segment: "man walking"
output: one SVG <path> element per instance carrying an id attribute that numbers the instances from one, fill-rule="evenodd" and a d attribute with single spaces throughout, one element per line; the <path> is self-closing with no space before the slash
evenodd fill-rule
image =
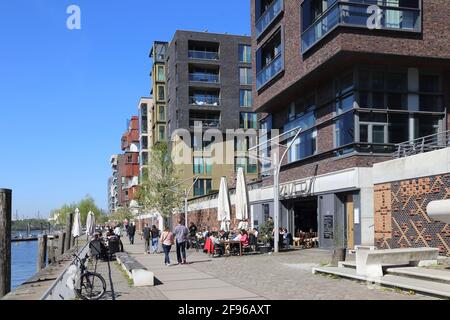
<path id="1" fill-rule="evenodd" d="M 136 227 L 134 223 L 131 223 L 128 227 L 128 235 L 131 246 L 132 245 L 134 244 L 134 240 L 136 229 Z"/>
<path id="2" fill-rule="evenodd" d="M 179 264 L 187 264 L 186 259 L 186 242 L 189 232 L 188 228 L 182 224 L 184 220 L 180 219 L 179 218 L 178 223 L 178 224 L 174 231 L 175 236 L 176 240 L 176 245 L 177 259 Z"/>
<path id="3" fill-rule="evenodd" d="M 145 254 L 149 254 L 150 244 L 151 231 L 150 228 L 148 226 L 148 224 L 146 223 L 144 228 L 143 229 L 142 235 L 144 240 L 145 252 Z"/>

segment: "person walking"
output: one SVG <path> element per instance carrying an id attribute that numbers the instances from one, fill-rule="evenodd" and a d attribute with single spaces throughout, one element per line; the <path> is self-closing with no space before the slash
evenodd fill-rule
<path id="1" fill-rule="evenodd" d="M 134 223 L 132 223 L 128 225 L 128 227 L 127 231 L 130 243 L 132 245 L 134 244 L 134 240 L 136 229 L 136 227 Z"/>
<path id="2" fill-rule="evenodd" d="M 179 218 L 178 223 L 178 224 L 174 231 L 175 236 L 176 240 L 176 246 L 177 258 L 178 264 L 187 264 L 186 259 L 186 241 L 188 237 L 189 231 L 187 227 L 182 224 L 184 220 L 180 219 Z"/>
<path id="3" fill-rule="evenodd" d="M 170 266 L 170 259 L 169 254 L 174 241 L 174 236 L 172 232 L 171 233 L 169 227 L 166 226 L 163 231 L 161 235 L 160 239 L 165 256 L 165 261 L 164 261 L 166 266 Z"/>
<path id="4" fill-rule="evenodd" d="M 146 222 L 144 229 L 143 227 L 142 235 L 144 242 L 144 246 L 145 254 L 148 254 L 150 250 L 150 249 L 151 229 L 149 227 L 147 223 Z"/>
<path id="5" fill-rule="evenodd" d="M 158 253 L 158 240 L 160 236 L 160 232 L 158 228 L 154 225 L 152 225 L 151 234 L 152 248 L 152 252 L 150 253 Z"/>

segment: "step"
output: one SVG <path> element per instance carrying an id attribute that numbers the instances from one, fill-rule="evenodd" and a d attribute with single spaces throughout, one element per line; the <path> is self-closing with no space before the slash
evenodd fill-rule
<path id="1" fill-rule="evenodd" d="M 338 267 L 345 268 L 349 268 L 356 269 L 356 261 L 341 261 L 338 263 Z"/>
<path id="2" fill-rule="evenodd" d="M 405 290 L 411 290 L 417 293 L 419 293 L 450 299 L 450 284 L 411 278 L 407 277 L 388 274 L 380 278 L 375 281 L 367 279 L 367 277 L 356 274 L 356 269 L 341 267 L 317 267 L 312 269 L 313 274 L 318 273 L 331 274 L 345 278 L 362 281 L 377 282 L 379 285 L 398 288 Z"/>
<path id="3" fill-rule="evenodd" d="M 437 282 L 441 283 L 450 284 L 450 270 L 446 270 L 432 269 L 416 267 L 407 267 L 405 268 L 389 268 L 386 270 L 388 274 L 412 278 L 425 280 Z"/>

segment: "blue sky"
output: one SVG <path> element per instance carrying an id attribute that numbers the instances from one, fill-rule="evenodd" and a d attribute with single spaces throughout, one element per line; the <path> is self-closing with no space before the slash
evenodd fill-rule
<path id="1" fill-rule="evenodd" d="M 92 195 L 101 208 L 107 208 L 107 179 L 110 174 L 109 159 L 111 154 L 120 152 L 120 138 L 126 127 L 126 119 L 137 113 L 137 104 L 140 97 L 149 95 L 150 87 L 149 73 L 151 64 L 148 54 L 153 40 L 170 40 L 177 29 L 236 34 L 250 34 L 250 9 L 248 0 L 215 1 L 211 0 L 130 0 L 126 1 L 114 0 L 1 0 L 0 8 L 0 188 L 13 188 L 13 212 L 18 211 L 20 216 L 35 216 L 39 210 L 41 216 L 47 216 L 51 209 L 79 200 L 87 194 Z M 74 4 L 81 8 L 81 30 L 70 30 L 66 29 L 67 7 Z"/>

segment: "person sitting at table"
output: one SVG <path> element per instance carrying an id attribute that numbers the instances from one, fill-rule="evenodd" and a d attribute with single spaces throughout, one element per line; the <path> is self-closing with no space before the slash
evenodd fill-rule
<path id="1" fill-rule="evenodd" d="M 232 239 L 234 241 L 240 241 L 242 236 L 242 232 L 238 233 L 236 231 L 235 235 L 236 234 Z"/>
<path id="2" fill-rule="evenodd" d="M 228 240 L 229 234 L 229 232 L 225 232 L 224 230 L 220 230 L 219 235 L 219 239 L 222 240 Z"/>
<path id="3" fill-rule="evenodd" d="M 249 237 L 247 231 L 244 229 L 241 230 L 241 235 L 240 240 L 242 244 L 243 248 L 245 248 L 249 246 Z"/>

